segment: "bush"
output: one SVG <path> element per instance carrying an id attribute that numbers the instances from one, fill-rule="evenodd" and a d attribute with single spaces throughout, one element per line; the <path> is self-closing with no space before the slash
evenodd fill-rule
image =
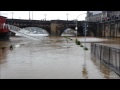
<path id="1" fill-rule="evenodd" d="M 86 47 L 84 47 L 84 50 L 88 50 L 88 48 Z"/>
<path id="2" fill-rule="evenodd" d="M 82 43 L 80 46 L 81 47 L 83 47 Z"/>
<path id="3" fill-rule="evenodd" d="M 80 45 L 81 43 L 82 42 L 78 41 L 77 37 L 75 43 L 76 41 L 76 45 Z"/>
<path id="4" fill-rule="evenodd" d="M 80 45 L 81 44 L 79 40 L 77 43 L 77 45 Z"/>

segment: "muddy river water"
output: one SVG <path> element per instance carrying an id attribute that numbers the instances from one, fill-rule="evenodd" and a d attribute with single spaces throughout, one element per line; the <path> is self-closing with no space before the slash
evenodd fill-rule
<path id="1" fill-rule="evenodd" d="M 43 36 L 38 38 L 40 39 L 38 40 L 33 40 L 23 37 L 12 37 L 11 36 L 10 41 L 0 41 L 0 79 L 120 79 L 120 78 L 115 72 L 111 70 L 103 64 L 98 60 L 97 60 L 92 57 L 91 56 L 91 48 L 90 46 L 91 42 L 103 43 L 109 41 L 109 39 L 98 38 L 92 37 L 87 37 L 86 40 L 86 45 L 88 49 L 86 52 L 83 48 L 75 44 L 75 37 L 71 37 L 70 36 L 71 40 L 64 37 L 47 37 Z M 84 40 L 85 40 L 84 37 L 78 37 L 78 39 L 82 42 L 83 46 L 85 45 Z M 13 48 L 11 49 L 10 50 L 10 45 L 13 45 Z M 4 48 L 2 50 L 2 47 L 6 47 Z M 120 45 L 118 42 L 118 46 Z"/>

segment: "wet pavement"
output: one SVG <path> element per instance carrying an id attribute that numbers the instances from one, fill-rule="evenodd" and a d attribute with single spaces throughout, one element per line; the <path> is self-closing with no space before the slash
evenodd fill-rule
<path id="1" fill-rule="evenodd" d="M 42 36 L 44 37 L 38 37 L 41 39 L 37 40 L 32 40 L 27 38 L 21 37 L 11 37 L 10 41 L 6 42 L 0 41 L 0 48 L 3 47 L 5 47 L 5 49 L 0 49 L 0 79 L 120 79 L 120 76 L 119 76 L 113 71 L 108 68 L 98 60 L 94 59 L 91 55 L 90 43 L 94 42 L 101 43 L 107 43 L 111 40 L 102 38 L 87 37 L 86 42 L 87 42 L 86 45 L 88 49 L 86 52 L 83 48 L 75 44 L 75 37 L 70 37 L 72 40 L 64 38 L 65 37 L 46 37 Z M 85 44 L 84 41 L 85 41 L 84 37 L 78 37 L 78 41 L 79 39 L 82 43 L 84 47 Z M 10 45 L 13 45 L 13 49 L 10 49 Z M 120 39 L 116 39 L 116 42 L 120 41 Z"/>

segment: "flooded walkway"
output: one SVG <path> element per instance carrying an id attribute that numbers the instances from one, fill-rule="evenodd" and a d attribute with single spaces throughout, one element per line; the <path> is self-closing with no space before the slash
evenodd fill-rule
<path id="1" fill-rule="evenodd" d="M 66 38 L 62 37 L 41 37 L 40 40 L 36 41 L 32 40 L 22 37 L 11 37 L 11 40 L 7 42 L 0 42 L 0 47 L 4 46 L 6 47 L 5 50 L 0 49 L 0 79 L 120 79 L 120 78 L 116 73 L 105 66 L 98 60 L 95 60 L 94 57 L 91 57 L 90 44 L 92 42 L 96 42 L 101 43 L 106 41 L 109 39 L 104 39 L 89 37 L 85 40 L 87 40 L 86 46 L 87 46 L 89 50 L 88 51 L 84 51 L 83 47 L 77 46 L 75 43 L 75 37 L 70 37 L 73 39 L 71 40 L 66 41 Z M 78 38 L 82 43 L 84 46 L 84 37 L 78 37 Z M 9 46 L 12 44 L 13 46 L 13 50 L 10 50 Z"/>

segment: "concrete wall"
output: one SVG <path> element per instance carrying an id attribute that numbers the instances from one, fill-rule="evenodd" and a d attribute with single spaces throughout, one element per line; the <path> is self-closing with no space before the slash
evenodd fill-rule
<path id="1" fill-rule="evenodd" d="M 120 21 L 112 21 L 108 22 L 100 23 L 95 24 L 95 26 L 94 26 L 96 31 L 95 35 L 96 33 L 96 36 L 100 37 L 98 36 L 103 37 L 107 37 L 120 38 Z"/>

